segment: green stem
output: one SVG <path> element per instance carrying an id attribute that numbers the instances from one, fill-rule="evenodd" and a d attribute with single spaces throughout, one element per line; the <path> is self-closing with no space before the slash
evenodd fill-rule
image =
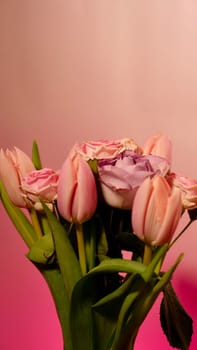
<path id="1" fill-rule="evenodd" d="M 95 267 L 96 249 L 96 223 L 92 220 L 89 221 L 83 224 L 83 229 L 85 232 L 85 251 L 86 257 L 87 271 L 89 271 Z"/>
<path id="2" fill-rule="evenodd" d="M 151 262 L 152 258 L 152 247 L 150 245 L 146 244 L 145 243 L 144 251 L 143 262 L 146 266 L 147 265 Z"/>
<path id="3" fill-rule="evenodd" d="M 42 234 L 42 232 L 38 218 L 36 210 L 33 208 L 31 209 L 30 210 L 30 214 L 32 222 L 32 224 L 34 228 L 36 234 L 39 240 L 43 235 Z"/>
<path id="4" fill-rule="evenodd" d="M 85 249 L 84 237 L 82 224 L 76 224 L 76 232 L 78 248 L 79 260 L 81 268 L 82 273 L 84 276 L 87 272 L 86 256 Z"/>
<path id="5" fill-rule="evenodd" d="M 43 276 L 47 283 L 52 294 L 58 316 L 61 326 L 64 343 L 64 350 L 73 350 L 72 341 L 71 343 L 70 321 L 70 315 L 69 311 L 70 307 L 70 303 L 68 295 L 65 288 L 63 279 L 61 273 L 58 268 L 47 268 L 41 269 L 38 267 L 39 270 Z"/>
<path id="6" fill-rule="evenodd" d="M 90 253 L 89 266 L 89 270 L 90 270 L 95 267 L 95 263 L 96 251 L 96 239 L 95 230 L 93 229 L 90 235 Z"/>
<path id="7" fill-rule="evenodd" d="M 44 234 L 51 234 L 52 236 L 52 233 L 48 220 L 46 216 L 42 216 L 41 219 L 42 230 Z"/>
<path id="8" fill-rule="evenodd" d="M 37 238 L 34 229 L 32 225 L 26 216 L 21 209 L 17 207 L 11 202 L 2 182 L 0 180 L 0 199 L 9 217 L 17 230 L 28 247 L 31 247 L 34 243 Z"/>

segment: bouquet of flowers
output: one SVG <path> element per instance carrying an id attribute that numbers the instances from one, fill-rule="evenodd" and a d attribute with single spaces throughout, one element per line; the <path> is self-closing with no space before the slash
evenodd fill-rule
<path id="1" fill-rule="evenodd" d="M 128 138 L 115 141 L 105 140 L 74 144 L 60 170 L 56 171 L 42 166 L 37 143 L 33 143 L 31 159 L 21 150 L 16 147 L 6 150 L 0 149 L 0 198 L 9 216 L 28 248 L 27 257 L 40 272 L 47 283 L 52 294 L 62 329 L 65 350 L 132 350 L 140 327 L 159 294 L 163 294 L 160 310 L 160 319 L 162 328 L 171 346 L 183 350 L 188 350 L 192 335 L 192 320 L 180 303 L 173 289 L 171 278 L 183 256 L 179 255 L 167 272 L 162 270 L 163 262 L 168 252 L 188 227 L 197 217 L 197 181 L 171 171 L 171 141 L 164 135 L 160 134 L 150 138 L 142 149 L 134 140 Z M 188 223 L 178 235 L 174 234 L 182 215 L 186 210 L 188 214 Z M 126 259 L 123 250 L 128 252 Z"/>

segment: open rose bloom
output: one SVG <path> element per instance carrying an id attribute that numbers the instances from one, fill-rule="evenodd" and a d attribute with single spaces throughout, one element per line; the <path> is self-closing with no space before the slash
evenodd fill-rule
<path id="1" fill-rule="evenodd" d="M 144 179 L 155 174 L 161 174 L 165 176 L 169 169 L 169 163 L 163 158 L 156 156 L 148 155 L 150 156 L 139 155 L 134 152 L 130 151 L 125 151 L 113 159 L 103 160 L 98 161 L 98 167 L 99 181 L 101 185 L 103 196 L 106 202 L 110 205 L 114 207 L 125 209 L 131 209 L 134 197 L 138 188 L 142 183 Z"/>
<path id="2" fill-rule="evenodd" d="M 168 177 L 168 181 L 170 182 L 176 187 L 180 189 L 182 196 L 182 206 L 183 204 L 184 209 L 192 209 L 197 208 L 197 180 L 181 175 L 173 173 L 170 173 Z"/>
<path id="3" fill-rule="evenodd" d="M 45 168 L 40 170 L 35 170 L 31 172 L 27 175 L 22 178 L 21 183 L 21 189 L 23 193 L 23 197 L 25 198 L 26 202 L 31 203 L 37 209 L 42 208 L 42 205 L 40 203 L 40 199 L 41 199 L 47 203 L 51 203 L 55 201 L 56 198 L 57 200 L 57 186 L 59 177 L 57 173 L 52 170 L 52 169 Z"/>
<path id="4" fill-rule="evenodd" d="M 165 135 L 157 134 L 148 139 L 144 147 L 139 146 L 132 138 L 94 140 L 75 144 L 63 161 L 59 171 L 42 166 L 37 145 L 32 146 L 32 159 L 18 148 L 0 152 L 0 193 L 2 202 L 9 216 L 28 248 L 27 257 L 40 272 L 47 283 L 51 292 L 62 329 L 62 334 L 65 350 L 134 350 L 136 336 L 142 323 L 159 295 L 163 296 L 160 311 L 161 325 L 170 344 L 178 349 L 184 350 L 189 349 L 192 333 L 192 320 L 180 304 L 172 286 L 172 276 L 182 258 L 182 253 L 177 257 L 172 265 L 167 271 L 163 271 L 163 262 L 169 250 L 183 234 L 186 229 L 197 217 L 197 180 L 175 174 L 171 168 L 172 148 L 171 141 Z M 182 213 L 188 211 L 189 222 L 178 234 L 177 229 L 181 223 Z M 130 253 L 126 260 L 122 252 L 126 250 Z"/>
<path id="5" fill-rule="evenodd" d="M 126 150 L 130 150 L 136 152 L 134 153 L 141 154 L 142 150 L 133 139 L 126 138 L 114 141 L 106 139 L 107 140 L 92 141 L 84 142 L 80 144 L 76 144 L 71 151 L 71 155 L 73 153 L 78 153 L 81 157 L 87 161 L 96 159 L 97 160 L 107 159 L 111 159 L 117 156 Z"/>

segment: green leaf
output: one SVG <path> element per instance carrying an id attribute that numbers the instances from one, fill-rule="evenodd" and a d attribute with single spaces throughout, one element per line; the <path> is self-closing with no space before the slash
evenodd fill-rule
<path id="1" fill-rule="evenodd" d="M 150 270 L 147 275 L 146 272 L 149 268 L 152 262 L 148 265 L 146 271 L 142 274 L 147 277 L 149 276 L 148 280 L 144 279 L 142 283 L 138 279 L 136 282 L 136 286 L 133 286 L 130 294 L 127 296 L 120 312 L 119 318 L 114 339 L 112 346 L 109 350 L 120 350 L 124 348 L 129 350 L 129 344 L 134 341 L 133 337 L 137 332 L 140 326 L 160 293 L 171 278 L 174 271 L 181 260 L 183 255 L 180 255 L 173 266 L 166 272 L 160 277 L 154 275 L 150 276 Z M 161 253 L 166 250 L 160 248 L 157 252 L 155 258 L 155 264 Z"/>
<path id="2" fill-rule="evenodd" d="M 137 327 L 142 323 L 148 312 L 154 303 L 159 294 L 164 288 L 170 280 L 174 272 L 181 260 L 183 256 L 183 254 L 181 254 L 177 259 L 176 261 L 169 270 L 157 278 L 153 276 L 153 279 L 149 280 L 149 284 L 148 286 L 149 292 L 145 293 L 142 295 L 142 299 L 139 298 L 138 301 L 132 311 L 129 322 L 132 322 L 132 328 L 130 323 L 129 327 L 132 332 L 134 332 Z"/>
<path id="3" fill-rule="evenodd" d="M 88 271 L 95 267 L 96 261 L 96 224 L 94 220 L 92 219 L 91 219 L 83 224 L 83 228 L 85 244 L 86 257 L 87 261 L 87 265 Z"/>
<path id="4" fill-rule="evenodd" d="M 38 170 L 42 169 L 42 167 L 39 151 L 38 145 L 35 139 L 32 146 L 32 161 L 36 169 Z"/>
<path id="5" fill-rule="evenodd" d="M 12 222 L 17 230 L 20 234 L 27 246 L 30 247 L 34 244 L 34 242 L 37 238 L 37 237 L 33 228 L 33 227 L 25 215 L 22 211 L 22 210 L 15 206 L 10 200 L 4 187 L 2 182 L 0 182 L 0 193 L 2 202 L 5 209 Z"/>
<path id="6" fill-rule="evenodd" d="M 117 303 L 117 300 L 120 298 L 125 298 L 125 294 L 128 293 L 129 290 L 131 286 L 134 281 L 136 274 L 131 274 L 126 281 L 119 286 L 121 287 L 119 287 L 112 292 L 108 294 L 102 298 L 93 305 L 94 310 L 95 309 L 100 309 L 97 311 L 101 312 L 102 308 L 104 313 L 105 312 L 105 308 L 104 310 L 103 307 L 106 308 L 106 304 L 110 304 L 111 307 L 113 302 Z"/>
<path id="7" fill-rule="evenodd" d="M 170 245 L 166 244 L 157 249 L 151 261 L 147 266 L 147 267 L 144 272 L 142 276 L 145 281 L 148 282 L 152 276 L 159 262 L 162 260 L 166 253 L 169 248 L 169 246 Z"/>
<path id="8" fill-rule="evenodd" d="M 119 258 L 107 259 L 103 260 L 100 264 L 89 272 L 89 274 L 94 273 L 92 274 L 106 273 L 121 272 L 125 272 L 130 274 L 132 273 L 136 273 L 141 274 L 141 277 L 147 282 L 152 276 L 154 272 L 155 268 L 160 260 L 166 252 L 169 246 L 165 245 L 160 248 L 157 251 L 150 264 L 148 265 L 147 266 L 140 262 L 131 260 L 124 260 Z"/>
<path id="9" fill-rule="evenodd" d="M 121 343 L 121 346 L 125 345 L 125 326 L 132 311 L 133 306 L 136 301 L 137 298 L 140 297 L 141 292 L 145 289 L 146 284 L 144 280 L 142 279 L 140 275 L 135 275 L 135 278 L 132 285 L 131 286 L 130 290 L 125 297 L 121 306 L 116 327 L 113 341 L 112 345 L 110 349 L 111 349 L 115 350 L 118 346 L 118 350 L 120 346 Z"/>
<path id="10" fill-rule="evenodd" d="M 188 350 L 190 344 L 193 332 L 193 323 L 191 318 L 184 309 L 180 303 L 177 296 L 174 291 L 172 286 L 170 282 L 165 286 L 163 291 L 164 295 L 161 303 L 160 310 L 160 319 L 162 328 L 171 346 L 183 350 Z"/>
<path id="11" fill-rule="evenodd" d="M 119 272 L 125 272 L 130 274 L 133 273 L 137 273 L 141 274 L 146 271 L 146 266 L 141 263 L 136 261 L 124 260 L 123 260 L 119 258 L 110 258 L 112 259 L 107 259 L 103 260 L 100 264 L 89 272 L 88 275 L 93 274 L 99 274 Z"/>
<path id="12" fill-rule="evenodd" d="M 63 279 L 60 271 L 58 267 L 53 265 L 46 265 L 48 266 L 40 265 L 36 265 L 46 281 L 48 285 L 54 300 L 57 312 L 60 322 L 62 330 L 64 341 L 66 345 L 65 349 L 68 350 L 74 350 L 72 346 L 71 336 L 70 329 L 70 322 L 69 315 L 70 301 L 67 293 L 65 287 Z"/>
<path id="13" fill-rule="evenodd" d="M 95 299 L 96 287 L 95 289 L 93 277 L 89 278 L 86 274 L 82 279 L 78 281 L 73 290 L 71 301 L 70 310 L 70 319 L 71 329 L 73 348 L 76 350 L 95 350 L 94 343 L 94 333 L 93 316 L 91 307 Z"/>
<path id="14" fill-rule="evenodd" d="M 98 266 L 94 268 L 79 281 L 74 287 L 71 302 L 71 308 L 70 312 L 73 344 L 76 350 L 97 349 L 101 350 L 108 349 L 106 344 L 111 340 L 113 340 L 114 328 L 116 324 L 119 311 L 122 304 L 124 305 L 119 325 L 119 331 L 117 334 L 121 334 L 124 327 L 124 323 L 128 318 L 130 314 L 131 308 L 136 299 L 154 274 L 154 269 L 161 257 L 165 252 L 167 247 L 157 250 L 153 263 L 148 266 L 136 261 L 124 260 L 118 258 L 103 260 Z M 96 294 L 100 287 L 95 285 L 99 280 L 95 277 L 100 274 L 104 275 L 107 274 L 119 273 L 120 272 L 125 272 L 130 274 L 134 274 L 133 280 L 130 286 L 126 286 L 118 288 L 101 300 L 100 308 L 95 308 L 96 305 L 99 306 L 99 295 Z M 93 341 L 97 333 L 97 340 L 101 335 L 101 331 L 104 327 L 107 329 L 107 333 L 103 342 L 105 346 L 97 342 L 96 346 Z M 114 347 L 119 343 L 119 335 L 117 338 Z M 80 334 L 77 338 L 75 333 L 80 331 Z M 104 308 L 101 307 L 103 302 Z M 83 337 L 84 333 L 87 336 Z"/>
<path id="15" fill-rule="evenodd" d="M 54 245 L 52 236 L 49 234 L 47 234 L 40 239 L 35 242 L 31 247 L 29 252 L 28 252 L 27 256 L 30 260 L 34 262 L 43 264 L 52 263 L 54 259 L 50 259 L 54 256 Z"/>
<path id="16" fill-rule="evenodd" d="M 110 273 L 118 272 L 123 271 L 121 272 L 135 273 L 136 271 L 142 273 L 147 268 L 143 264 L 134 261 L 118 259 L 106 259 L 82 278 L 74 287 L 71 302 L 71 308 L 70 312 L 73 344 L 76 350 L 92 350 L 97 349 L 101 350 L 105 349 L 110 336 L 113 331 L 117 317 L 117 310 L 119 311 L 119 304 L 114 300 L 114 308 L 105 308 L 103 314 L 91 307 L 98 301 L 99 296 L 97 295 L 99 290 L 99 280 L 95 277 L 100 274 L 104 275 Z M 98 337 L 102 337 L 102 341 L 98 342 Z M 95 345 L 93 339 L 97 339 L 96 343 Z M 105 329 L 105 334 L 101 331 Z M 77 331 L 78 337 L 75 336 Z M 119 290 L 115 292 L 119 293 Z"/>
<path id="17" fill-rule="evenodd" d="M 71 323 L 72 337 L 73 346 L 75 350 L 105 350 L 111 333 L 112 333 L 114 326 L 113 312 L 103 315 L 96 312 L 92 307 L 98 299 L 99 290 L 100 286 L 99 281 L 100 279 L 96 278 L 97 274 L 104 273 L 104 271 L 93 270 L 77 282 L 73 290 L 71 301 L 70 316 Z"/>
<path id="18" fill-rule="evenodd" d="M 99 238 L 99 240 L 97 246 L 97 252 L 99 260 L 100 261 L 101 261 L 106 258 L 107 258 L 108 246 L 108 244 L 106 234 L 104 229 L 103 227 Z"/>
<path id="19" fill-rule="evenodd" d="M 54 241 L 56 254 L 59 265 L 61 271 L 65 286 L 67 290 L 70 299 L 72 292 L 73 288 L 77 282 L 82 276 L 80 265 L 68 236 L 64 228 L 54 215 L 44 203 L 42 203 L 44 209 L 47 216 L 52 233 Z"/>
<path id="20" fill-rule="evenodd" d="M 94 328 L 94 336 L 96 340 L 95 349 L 96 350 L 107 350 L 110 348 L 114 334 L 114 330 L 116 323 L 116 316 L 112 318 L 112 312 L 110 313 L 105 313 L 105 315 L 98 313 L 93 310 L 93 319 L 95 327 Z M 113 312 L 114 314 L 114 310 L 113 308 Z"/>

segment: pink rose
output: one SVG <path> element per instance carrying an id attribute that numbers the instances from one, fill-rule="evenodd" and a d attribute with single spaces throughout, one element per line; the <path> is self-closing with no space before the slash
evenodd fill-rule
<path id="1" fill-rule="evenodd" d="M 173 173 L 171 173 L 168 177 L 168 181 L 181 190 L 182 198 L 182 204 L 185 209 L 193 209 L 197 207 L 197 180 L 193 179 L 180 175 Z"/>
<path id="2" fill-rule="evenodd" d="M 73 156 L 75 157 L 68 157 L 64 163 L 60 171 L 59 181 L 58 186 L 58 194 L 57 203 L 60 214 L 69 222 L 82 223 L 88 220 L 94 213 L 96 209 L 97 203 L 97 191 L 94 176 L 89 166 L 85 160 L 78 155 Z"/>
<path id="3" fill-rule="evenodd" d="M 44 168 L 40 170 L 35 170 L 31 172 L 27 175 L 22 178 L 21 183 L 21 188 L 24 194 L 23 195 L 26 201 L 30 203 L 30 205 L 32 205 L 37 209 L 41 209 L 40 199 L 41 199 L 46 202 L 49 203 L 53 202 L 57 197 L 57 190 L 58 178 L 59 178 L 58 174 L 51 169 L 45 168 Z"/>
<path id="4" fill-rule="evenodd" d="M 159 175 L 154 175 L 156 176 L 146 178 L 137 191 L 134 201 L 132 211 L 132 226 L 135 234 L 142 240 L 151 245 L 162 245 L 171 241 L 173 235 L 181 216 L 182 209 L 181 198 L 181 194 L 179 189 L 175 187 L 171 188 L 165 178 Z"/>
<path id="5" fill-rule="evenodd" d="M 0 177 L 5 187 L 7 192 L 10 199 L 16 206 L 21 207 L 25 207 L 28 205 L 25 200 L 21 187 L 22 178 L 35 169 L 35 168 L 30 158 L 22 151 L 16 147 L 11 150 L 7 149 L 5 152 L 2 148 L 0 154 Z"/>
<path id="6" fill-rule="evenodd" d="M 149 138 L 146 143 L 143 149 L 143 153 L 144 155 L 148 155 L 150 154 L 162 157 L 166 159 L 170 163 L 171 163 L 172 153 L 172 145 L 170 139 L 165 135 L 161 134 L 157 134 Z"/>
<path id="7" fill-rule="evenodd" d="M 137 153 L 137 154 L 141 154 L 142 152 L 141 148 L 131 139 L 127 138 L 122 139 L 114 141 L 105 139 L 104 140 L 96 141 L 90 141 L 84 142 L 80 144 L 76 144 L 71 151 L 71 156 L 76 153 L 78 153 L 85 161 L 96 159 L 98 160 L 103 159 L 110 159 L 115 157 L 119 154 L 126 150 L 131 150 Z"/>
<path id="8" fill-rule="evenodd" d="M 131 151 L 125 151 L 117 157 L 113 159 L 109 160 L 98 160 L 98 169 L 99 179 L 101 186 L 102 193 L 105 201 L 110 205 L 114 207 L 125 209 L 131 209 L 134 197 L 137 189 L 146 177 L 154 175 L 156 172 L 164 176 L 165 176 L 169 169 L 169 164 L 164 158 L 149 155 L 149 156 L 138 155 Z"/>

